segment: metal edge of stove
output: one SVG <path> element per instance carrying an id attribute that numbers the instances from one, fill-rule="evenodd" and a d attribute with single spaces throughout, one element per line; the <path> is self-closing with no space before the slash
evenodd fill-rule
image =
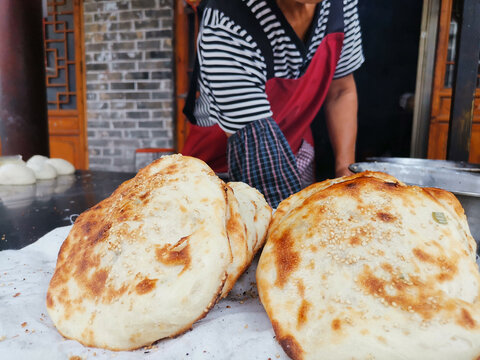
<path id="1" fill-rule="evenodd" d="M 369 162 L 375 161 L 376 162 L 382 162 L 400 164 L 410 166 L 416 166 L 438 168 L 444 168 L 452 170 L 471 172 L 480 172 L 480 164 L 471 163 L 462 161 L 441 160 L 431 159 L 416 158 L 396 157 L 368 157 L 365 159 Z"/>
<path id="2" fill-rule="evenodd" d="M 409 185 L 413 185 L 427 187 L 437 187 L 451 192 L 455 194 L 480 198 L 480 174 L 469 172 L 460 171 L 439 167 L 430 167 L 406 165 L 390 162 L 383 162 L 375 161 L 373 162 L 359 162 L 351 164 L 349 168 L 352 172 L 357 173 L 364 171 L 377 171 L 387 173 L 401 181 Z"/>

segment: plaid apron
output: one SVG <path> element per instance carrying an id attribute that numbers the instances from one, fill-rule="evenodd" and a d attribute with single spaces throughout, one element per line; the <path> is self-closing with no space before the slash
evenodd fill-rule
<path id="1" fill-rule="evenodd" d="M 235 133 L 228 139 L 227 150 L 227 157 L 229 165 L 229 176 L 231 181 L 242 181 L 259 190 L 265 197 L 270 206 L 276 208 L 281 201 L 291 195 L 301 190 L 301 180 L 297 166 L 297 161 L 288 143 L 276 122 L 271 117 L 251 123 Z"/>

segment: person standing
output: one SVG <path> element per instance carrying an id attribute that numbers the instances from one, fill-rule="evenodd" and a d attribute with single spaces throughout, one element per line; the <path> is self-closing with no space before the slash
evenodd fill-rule
<path id="1" fill-rule="evenodd" d="M 356 0 L 208 0 L 204 8 L 197 43 L 197 61 L 191 87 L 184 111 L 192 125 L 182 153 L 205 160 L 216 172 L 228 171 L 230 180 L 246 182 L 263 193 L 271 206 L 275 208 L 279 202 L 314 181 L 314 145 L 310 125 L 320 108 L 324 106 L 328 131 L 334 152 L 336 176 L 349 175 L 348 165 L 354 162 L 357 127 L 357 95 L 353 73 L 364 61 Z"/>

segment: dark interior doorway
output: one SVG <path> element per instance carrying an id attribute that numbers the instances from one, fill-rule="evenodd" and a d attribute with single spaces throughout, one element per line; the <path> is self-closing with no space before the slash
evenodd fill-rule
<path id="1" fill-rule="evenodd" d="M 362 161 L 371 156 L 409 157 L 413 112 L 413 96 L 415 89 L 422 6 L 422 2 L 417 0 L 397 0 L 393 1 L 375 0 L 359 0 L 359 13 L 361 25 L 365 63 L 355 73 L 359 102 L 358 122 L 359 124 L 357 142 L 356 161 Z M 317 172 L 318 180 L 334 177 L 333 156 L 323 116 L 321 112 L 312 126 L 314 131 L 317 157 Z"/>

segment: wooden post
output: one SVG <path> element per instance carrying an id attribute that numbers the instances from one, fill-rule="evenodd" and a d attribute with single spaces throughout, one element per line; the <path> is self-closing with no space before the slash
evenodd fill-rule
<path id="1" fill-rule="evenodd" d="M 187 119 L 183 112 L 190 85 L 190 80 L 194 66 L 196 47 L 196 42 L 199 25 L 199 20 L 197 8 L 200 4 L 201 0 L 176 0 L 175 5 L 175 65 L 176 71 L 175 75 L 176 93 L 176 151 L 181 152 L 189 132 L 189 124 Z"/>
<path id="2" fill-rule="evenodd" d="M 26 160 L 34 154 L 49 155 L 48 134 L 48 123 L 46 101 L 45 70 L 44 52 L 43 48 L 42 5 L 41 0 L 0 0 L 0 133 L 0 155 L 10 155 L 19 154 Z"/>
<path id="3" fill-rule="evenodd" d="M 441 0 L 425 0 L 423 4 L 421 30 L 419 44 L 419 56 L 417 68 L 417 75 L 415 95 L 415 102 L 412 131 L 410 156 L 416 158 L 426 158 L 428 154 L 428 142 L 433 90 L 435 62 L 435 51 L 437 43 L 437 34 L 439 26 L 440 4 Z"/>
<path id="4" fill-rule="evenodd" d="M 184 0 L 177 0 L 175 3 L 175 54 L 176 78 L 175 82 L 176 86 L 175 90 L 176 94 L 176 109 L 175 113 L 176 121 L 176 148 L 178 152 L 181 152 L 188 132 L 187 125 L 187 121 L 182 111 L 185 104 L 186 95 L 188 91 L 189 84 L 187 71 L 189 58 L 188 49 L 188 24 L 186 11 L 187 5 Z"/>
<path id="5" fill-rule="evenodd" d="M 480 42 L 480 1 L 476 0 L 463 0 L 462 16 L 459 28 L 458 44 L 455 62 L 454 81 L 452 92 L 452 102 L 447 147 L 447 159 L 457 161 L 468 161 L 469 157 L 475 93 L 476 89 L 479 62 Z"/>

